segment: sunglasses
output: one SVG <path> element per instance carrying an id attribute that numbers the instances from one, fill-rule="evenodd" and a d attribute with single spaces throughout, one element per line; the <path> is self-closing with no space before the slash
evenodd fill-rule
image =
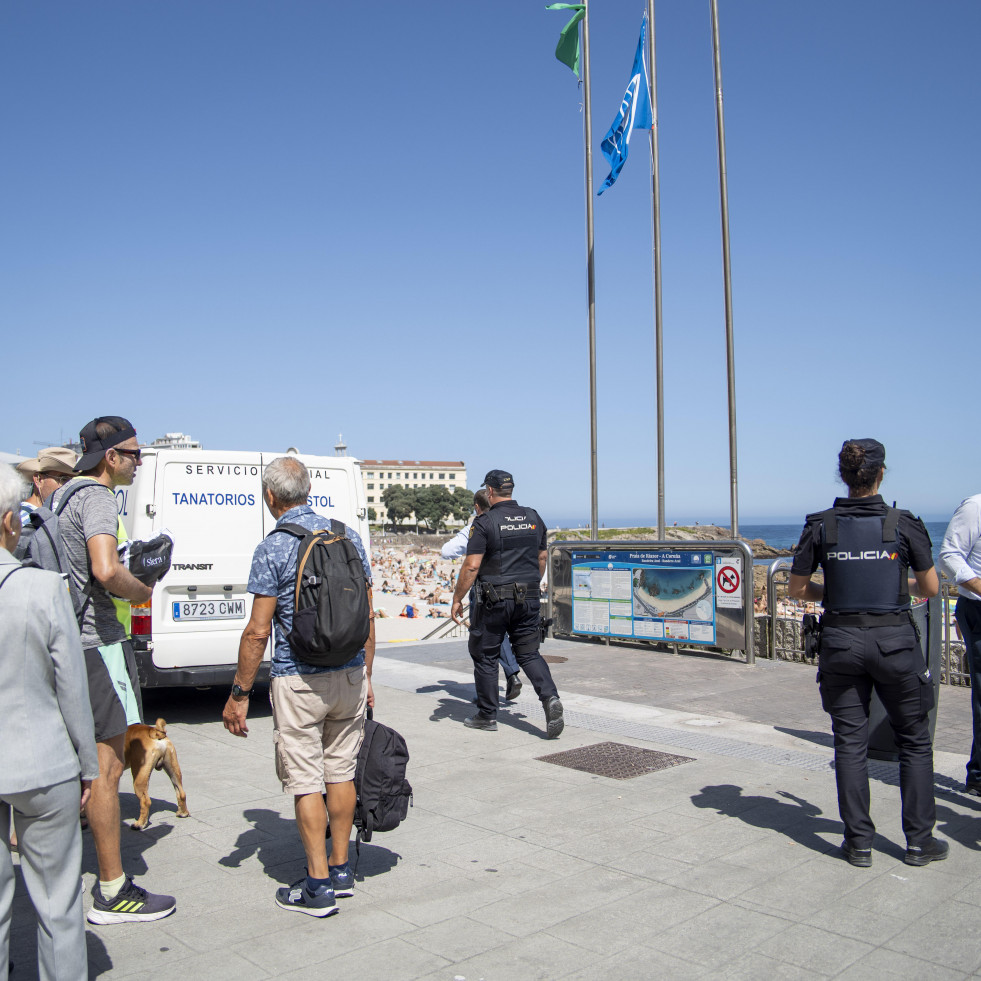
<path id="1" fill-rule="evenodd" d="M 71 479 L 71 475 L 62 473 L 48 472 L 40 472 L 37 476 L 41 479 L 48 479 L 53 480 L 60 484 L 64 484 Z"/>
<path id="2" fill-rule="evenodd" d="M 122 449 L 118 447 L 113 447 L 115 452 L 133 457 L 135 461 L 140 462 L 141 458 L 141 450 L 137 449 L 137 450 Z"/>

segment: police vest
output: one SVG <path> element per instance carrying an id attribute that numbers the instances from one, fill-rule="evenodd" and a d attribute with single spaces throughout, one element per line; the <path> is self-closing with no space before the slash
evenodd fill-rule
<path id="1" fill-rule="evenodd" d="M 899 552 L 897 530 L 900 512 L 895 508 L 886 507 L 884 515 L 856 516 L 842 510 L 830 509 L 817 516 L 822 520 L 820 559 L 825 581 L 823 604 L 826 611 L 838 613 L 891 613 L 909 609 L 908 568 Z"/>
<path id="2" fill-rule="evenodd" d="M 491 509 L 485 513 L 488 543 L 478 574 L 478 580 L 495 585 L 505 585 L 516 582 L 537 586 L 541 577 L 538 559 L 542 522 L 537 512 L 532 509 L 508 503 Z"/>

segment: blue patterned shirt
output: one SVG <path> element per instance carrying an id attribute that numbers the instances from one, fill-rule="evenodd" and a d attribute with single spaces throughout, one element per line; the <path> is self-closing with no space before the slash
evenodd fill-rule
<path id="1" fill-rule="evenodd" d="M 350 669 L 365 664 L 364 649 L 341 667 L 320 667 L 307 664 L 296 659 L 286 638 L 292 628 L 295 595 L 297 563 L 300 540 L 289 533 L 272 533 L 259 543 L 254 552 L 247 590 L 254 595 L 277 596 L 275 641 L 270 673 L 271 677 L 304 674 L 313 674 Z M 330 519 L 317 513 L 307 505 L 300 505 L 285 512 L 277 522 L 277 527 L 287 524 L 296 524 L 311 530 L 330 528 Z M 352 528 L 345 526 L 347 537 L 355 547 L 362 561 L 367 582 L 371 585 L 371 573 L 369 561 L 361 539 Z"/>

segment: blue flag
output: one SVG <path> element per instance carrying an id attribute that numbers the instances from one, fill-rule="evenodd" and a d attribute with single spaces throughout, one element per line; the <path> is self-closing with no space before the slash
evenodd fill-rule
<path id="1" fill-rule="evenodd" d="M 645 12 L 643 19 L 631 77 L 626 89 L 618 114 L 601 144 L 601 150 L 611 166 L 611 171 L 599 189 L 600 194 L 615 183 L 626 161 L 630 137 L 634 128 L 650 129 L 652 122 L 649 75 L 645 60 L 647 17 Z"/>

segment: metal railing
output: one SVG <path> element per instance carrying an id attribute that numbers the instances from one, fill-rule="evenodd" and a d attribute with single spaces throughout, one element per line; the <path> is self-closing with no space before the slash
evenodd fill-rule
<path id="1" fill-rule="evenodd" d="M 443 620 L 432 630 L 421 638 L 423 641 L 456 638 L 468 636 L 470 627 L 466 626 L 470 607 L 468 603 L 463 605 L 462 617 L 464 621 L 463 625 L 457 623 L 451 619 Z"/>
<path id="2" fill-rule="evenodd" d="M 815 606 L 820 613 L 820 604 L 806 604 L 785 598 L 792 563 L 790 559 L 782 558 L 774 561 L 768 566 L 766 592 L 767 612 L 756 614 L 758 657 L 813 663 L 804 655 L 801 619 L 808 606 Z M 942 637 L 942 662 L 941 681 L 946 684 L 969 686 L 970 677 L 966 661 L 965 645 L 959 635 L 954 617 L 954 608 L 958 594 L 956 585 L 942 577 L 941 584 Z"/>

